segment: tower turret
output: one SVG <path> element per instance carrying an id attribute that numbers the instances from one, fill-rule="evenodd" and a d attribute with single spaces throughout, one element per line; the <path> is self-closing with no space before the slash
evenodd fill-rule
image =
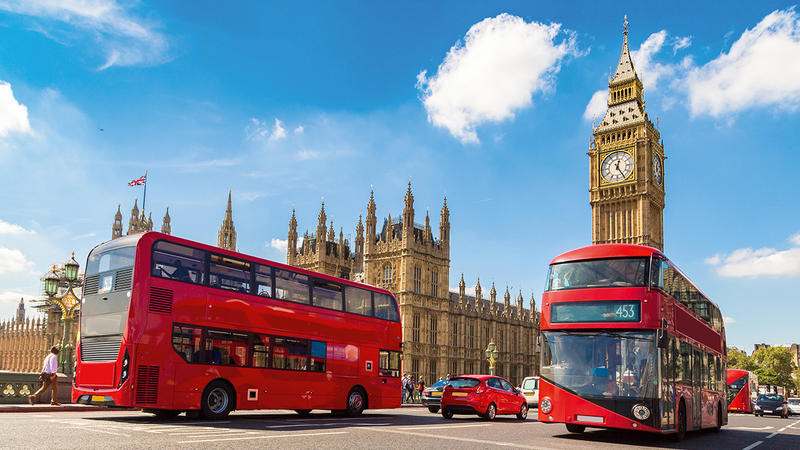
<path id="1" fill-rule="evenodd" d="M 510 294 L 508 286 L 506 286 L 506 290 L 504 296 L 504 311 L 503 311 L 505 315 L 510 315 L 511 309 L 510 311 L 511 306 L 510 301 Z"/>
<path id="2" fill-rule="evenodd" d="M 367 206 L 367 216 L 365 221 L 366 225 L 366 245 L 365 254 L 372 254 L 375 246 L 376 238 L 376 207 L 374 199 L 374 193 L 371 189 L 369 200 Z"/>
<path id="3" fill-rule="evenodd" d="M 112 228 L 112 239 L 118 238 L 122 236 L 122 226 L 123 228 L 122 221 L 121 206 L 122 205 L 118 204 L 118 209 L 114 217 L 114 222 Z"/>
<path id="4" fill-rule="evenodd" d="M 294 266 L 297 252 L 297 222 L 295 214 L 295 210 L 293 208 L 291 217 L 289 223 L 289 231 L 287 237 L 287 263 Z"/>
<path id="5" fill-rule="evenodd" d="M 439 239 L 442 246 L 449 249 L 450 222 L 449 221 L 449 210 L 447 206 L 446 199 L 446 195 L 443 201 L 443 205 L 441 210 L 440 233 Z"/>
<path id="6" fill-rule="evenodd" d="M 227 201 L 227 206 L 224 219 L 218 234 L 218 247 L 234 251 L 236 251 L 236 241 L 237 237 L 232 216 L 232 208 L 231 191 L 229 188 L 229 195 Z"/>
<path id="7" fill-rule="evenodd" d="M 475 303 L 475 309 L 476 311 L 480 311 L 482 307 L 482 292 L 480 284 L 480 280 L 478 276 L 477 283 L 475 289 L 476 302 Z"/>
<path id="8" fill-rule="evenodd" d="M 164 214 L 161 230 L 161 232 L 167 234 L 171 234 L 171 218 L 169 214 L 169 208 L 167 205 L 165 216 Z"/>
<path id="9" fill-rule="evenodd" d="M 409 180 L 407 191 L 404 198 L 404 206 L 402 220 L 403 229 L 402 232 L 403 240 L 409 244 L 410 246 L 411 238 L 413 238 L 414 220 L 414 198 L 411 189 L 411 183 Z"/>
<path id="10" fill-rule="evenodd" d="M 131 215 L 129 219 L 129 225 L 127 234 L 133 234 L 139 232 L 140 228 L 139 223 L 139 219 L 138 198 L 136 198 L 135 203 L 131 211 Z"/>
<path id="11" fill-rule="evenodd" d="M 316 249 L 318 253 L 324 244 L 323 243 L 326 238 L 327 232 L 326 225 L 327 217 L 325 211 L 324 204 L 324 200 L 321 205 L 320 213 L 318 215 L 318 223 L 316 231 L 316 237 L 317 245 Z"/>
<path id="12" fill-rule="evenodd" d="M 463 308 L 464 306 L 465 298 L 466 296 L 465 291 L 466 285 L 464 279 L 463 272 L 461 273 L 461 277 L 458 287 L 459 285 L 459 307 Z"/>
<path id="13" fill-rule="evenodd" d="M 23 298 L 21 298 L 16 312 L 16 322 L 19 324 L 25 321 L 25 307 Z"/>

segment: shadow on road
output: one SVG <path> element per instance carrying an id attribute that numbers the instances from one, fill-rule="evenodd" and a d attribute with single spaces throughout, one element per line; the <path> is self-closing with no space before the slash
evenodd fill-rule
<path id="1" fill-rule="evenodd" d="M 727 429 L 723 427 L 720 431 L 707 430 L 688 432 L 685 439 L 680 442 L 676 442 L 672 435 L 663 435 L 652 433 L 623 430 L 601 429 L 589 430 L 579 434 L 574 433 L 554 434 L 553 437 L 567 441 L 572 441 L 576 447 L 584 443 L 588 445 L 603 443 L 632 445 L 641 447 L 693 449 L 707 449 L 712 447 L 723 448 L 739 448 L 743 445 L 756 441 L 765 434 L 751 431 Z"/>

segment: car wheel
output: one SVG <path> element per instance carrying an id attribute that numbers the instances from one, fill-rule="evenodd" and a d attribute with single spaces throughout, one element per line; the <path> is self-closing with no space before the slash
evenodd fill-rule
<path id="1" fill-rule="evenodd" d="M 453 412 L 448 409 L 443 409 L 441 413 L 444 419 L 452 419 L 453 417 Z"/>
<path id="2" fill-rule="evenodd" d="M 361 415 L 366 406 L 366 396 L 360 388 L 354 388 L 349 392 L 347 399 L 347 406 L 346 410 L 348 416 L 353 417 Z"/>
<path id="3" fill-rule="evenodd" d="M 520 412 L 516 415 L 519 420 L 525 420 L 527 419 L 528 411 L 529 410 L 528 405 L 524 402 L 523 402 L 520 408 Z"/>
<path id="4" fill-rule="evenodd" d="M 440 408 L 438 407 L 433 406 L 429 406 L 428 409 L 431 413 L 438 413 Z"/>
<path id="5" fill-rule="evenodd" d="M 490 403 L 484 415 L 484 418 L 489 421 L 491 421 L 495 420 L 497 411 L 496 405 L 494 403 Z"/>
<path id="6" fill-rule="evenodd" d="M 304 417 L 309 415 L 312 410 L 310 409 L 297 409 L 299 410 L 295 410 L 299 415 Z"/>
<path id="7" fill-rule="evenodd" d="M 582 433 L 584 432 L 586 427 L 583 425 L 567 423 L 568 424 L 565 424 L 568 431 L 572 433 Z"/>
<path id="8" fill-rule="evenodd" d="M 203 416 L 207 419 L 218 419 L 226 417 L 233 409 L 234 397 L 232 392 L 228 385 L 220 380 L 216 380 L 209 384 L 204 390 L 201 402 L 201 411 Z"/>

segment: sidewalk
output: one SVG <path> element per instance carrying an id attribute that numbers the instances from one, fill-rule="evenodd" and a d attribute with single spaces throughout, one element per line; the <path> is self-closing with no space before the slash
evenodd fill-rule
<path id="1" fill-rule="evenodd" d="M 63 404 L 60 406 L 55 406 L 48 403 L 35 404 L 37 405 L 23 404 L 0 404 L 0 413 L 26 413 L 31 412 L 35 413 L 44 412 L 62 412 L 89 411 L 137 411 L 140 409 L 126 408 L 116 408 L 78 404 Z"/>

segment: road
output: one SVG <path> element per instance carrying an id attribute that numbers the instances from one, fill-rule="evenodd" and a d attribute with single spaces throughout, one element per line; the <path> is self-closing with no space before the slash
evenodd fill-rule
<path id="1" fill-rule="evenodd" d="M 233 413 L 227 419 L 214 421 L 192 420 L 182 416 L 166 421 L 158 421 L 148 414 L 135 411 L 112 411 L 13 413 L 0 413 L 0 448 L 134 448 L 173 448 L 178 447 L 211 448 L 251 447 L 372 449 L 377 448 L 468 448 L 481 449 L 497 447 L 549 449 L 651 447 L 669 448 L 724 449 L 800 449 L 800 418 L 757 418 L 750 415 L 731 415 L 729 424 L 719 432 L 690 433 L 685 441 L 676 443 L 667 437 L 640 433 L 589 429 L 581 435 L 569 434 L 561 424 L 547 424 L 536 422 L 534 410 L 527 421 L 519 421 L 513 416 L 499 416 L 495 422 L 487 422 L 476 417 L 462 416 L 446 421 L 438 414 L 431 414 L 425 408 L 406 408 L 391 410 L 370 410 L 358 418 L 335 417 L 326 412 L 316 412 L 305 418 L 288 411 L 246 411 Z"/>

